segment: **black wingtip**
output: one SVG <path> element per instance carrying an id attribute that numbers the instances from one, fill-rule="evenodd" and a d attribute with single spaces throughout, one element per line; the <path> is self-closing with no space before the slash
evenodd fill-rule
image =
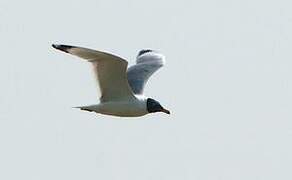
<path id="1" fill-rule="evenodd" d="M 69 53 L 69 51 L 72 47 L 73 49 L 73 46 L 66 45 L 52 44 L 52 47 L 59 50 L 63 51 L 67 53 Z"/>
<path id="2" fill-rule="evenodd" d="M 149 52 L 153 52 L 153 50 L 149 49 L 143 49 L 139 51 L 138 56 L 140 56 L 144 54 Z"/>

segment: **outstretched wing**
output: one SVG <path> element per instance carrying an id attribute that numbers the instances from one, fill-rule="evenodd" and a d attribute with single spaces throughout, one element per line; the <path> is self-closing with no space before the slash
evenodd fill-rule
<path id="1" fill-rule="evenodd" d="M 130 67 L 127 72 L 128 77 L 128 81 L 131 87 L 133 92 L 136 94 L 143 94 L 144 87 L 151 75 L 164 65 L 165 61 L 165 57 L 161 54 L 155 51 L 151 50 L 141 50 L 138 55 L 137 57 L 136 64 Z"/>
<path id="2" fill-rule="evenodd" d="M 128 62 L 120 57 L 107 53 L 90 49 L 79 47 L 64 45 L 57 45 L 53 44 L 52 46 L 57 49 L 84 59 L 93 64 L 95 75 L 96 73 L 97 80 L 100 88 L 101 94 L 100 100 L 103 102 L 108 101 L 117 101 L 125 99 L 134 98 L 134 95 L 128 83 L 126 71 L 127 71 L 127 66 Z"/>

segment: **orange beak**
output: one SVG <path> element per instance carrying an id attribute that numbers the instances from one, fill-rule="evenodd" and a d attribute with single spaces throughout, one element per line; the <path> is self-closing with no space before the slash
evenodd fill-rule
<path id="1" fill-rule="evenodd" d="M 163 112 L 167 114 L 170 114 L 170 111 L 165 109 L 162 109 L 161 112 Z"/>

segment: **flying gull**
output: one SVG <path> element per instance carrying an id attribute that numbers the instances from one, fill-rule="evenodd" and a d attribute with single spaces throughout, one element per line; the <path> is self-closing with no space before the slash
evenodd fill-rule
<path id="1" fill-rule="evenodd" d="M 136 117 L 145 115 L 149 113 L 162 112 L 170 114 L 168 110 L 161 106 L 159 102 L 151 98 L 144 96 L 143 92 L 145 85 L 152 74 L 164 65 L 165 57 L 157 51 L 146 49 L 148 50 L 142 50 L 137 54 L 136 64 L 128 68 L 127 69 L 128 62 L 122 58 L 108 53 L 90 49 L 79 47 L 66 45 L 52 44 L 54 48 L 79 57 L 88 61 L 93 65 L 95 74 L 101 91 L 101 95 L 99 104 L 76 107 L 86 111 L 109 115 L 124 117 Z"/>

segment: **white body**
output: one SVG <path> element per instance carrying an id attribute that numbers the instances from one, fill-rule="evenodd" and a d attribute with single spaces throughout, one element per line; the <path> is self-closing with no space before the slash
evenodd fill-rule
<path id="1" fill-rule="evenodd" d="M 136 96 L 136 98 L 132 98 L 128 100 L 114 101 L 102 102 L 98 104 L 94 105 L 79 107 L 78 108 L 89 111 L 93 111 L 97 113 L 108 115 L 118 116 L 123 117 L 137 117 L 142 116 L 148 114 L 147 107 L 147 98 L 143 96 Z"/>

